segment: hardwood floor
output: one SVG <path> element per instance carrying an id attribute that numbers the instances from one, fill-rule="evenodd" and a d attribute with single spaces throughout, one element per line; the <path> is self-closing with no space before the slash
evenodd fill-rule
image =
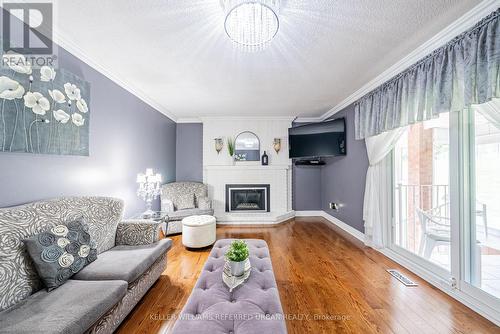
<path id="1" fill-rule="evenodd" d="M 284 311 L 287 316 L 287 328 L 289 333 L 483 333 L 500 333 L 500 328 L 406 270 L 381 254 L 369 248 L 320 218 L 297 218 L 289 222 L 271 227 L 217 227 L 217 238 L 258 238 L 266 240 L 269 245 L 275 274 Z M 117 333 L 168 333 L 191 292 L 210 250 L 188 251 L 182 245 L 180 236 L 173 236 L 174 244 L 168 255 L 168 264 L 165 272 L 118 329 Z M 398 268 L 419 283 L 419 287 L 405 287 L 386 272 L 387 268 Z"/>

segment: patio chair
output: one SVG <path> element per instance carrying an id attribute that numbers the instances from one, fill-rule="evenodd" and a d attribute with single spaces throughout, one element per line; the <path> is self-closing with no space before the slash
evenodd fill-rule
<path id="1" fill-rule="evenodd" d="M 432 253 L 433 249 L 441 244 L 449 244 L 451 241 L 450 218 L 440 215 L 441 210 L 438 208 L 424 212 L 421 208 L 416 208 L 416 212 L 421 224 L 421 237 L 418 254 L 429 260 Z"/>

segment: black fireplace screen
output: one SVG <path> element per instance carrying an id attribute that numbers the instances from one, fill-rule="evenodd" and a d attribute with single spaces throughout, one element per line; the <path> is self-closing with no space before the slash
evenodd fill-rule
<path id="1" fill-rule="evenodd" d="M 270 212 L 270 185 L 238 185 L 234 184 L 232 185 L 226 185 L 226 212 L 239 211 L 263 211 Z"/>

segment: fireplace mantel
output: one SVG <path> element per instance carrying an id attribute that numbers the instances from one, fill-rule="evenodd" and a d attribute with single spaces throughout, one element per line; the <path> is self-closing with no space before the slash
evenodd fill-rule
<path id="1" fill-rule="evenodd" d="M 205 171 L 206 170 L 287 170 L 291 169 L 291 165 L 271 165 L 263 166 L 259 164 L 253 164 L 242 162 L 238 162 L 234 165 L 216 165 L 204 166 Z"/>
<path id="2" fill-rule="evenodd" d="M 271 166 L 217 166 L 217 168 L 206 168 L 204 171 L 204 181 L 208 186 L 209 195 L 212 200 L 215 215 L 217 219 L 218 223 L 234 223 L 261 224 L 278 223 L 293 216 L 291 190 L 291 168 L 284 166 L 280 168 L 265 168 Z M 226 184 L 269 184 L 270 188 L 270 212 L 226 212 Z"/>
<path id="3" fill-rule="evenodd" d="M 203 119 L 203 179 L 208 187 L 209 195 L 212 200 L 214 212 L 218 224 L 228 223 L 233 224 L 271 224 L 280 222 L 294 216 L 292 208 L 292 168 L 288 153 L 288 129 L 291 125 L 291 119 L 284 119 L 280 118 L 271 120 L 259 119 L 252 120 L 224 118 L 225 119 Z M 270 184 L 270 212 L 226 212 L 225 201 L 226 184 Z M 243 131 L 250 131 L 256 134 L 260 141 L 261 155 L 265 150 L 269 158 L 269 165 L 263 167 L 259 161 L 233 163 L 232 159 L 227 152 L 227 138 L 234 138 Z M 223 138 L 225 144 L 223 150 L 218 153 L 214 147 L 214 138 Z M 280 152 L 276 152 L 273 147 L 274 138 L 280 138 L 282 144 Z"/>

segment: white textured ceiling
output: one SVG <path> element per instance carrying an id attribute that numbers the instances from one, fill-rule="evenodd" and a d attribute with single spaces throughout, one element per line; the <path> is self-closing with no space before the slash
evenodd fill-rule
<path id="1" fill-rule="evenodd" d="M 86 57 L 135 87 L 151 100 L 177 117 L 222 116 L 230 115 L 319 116 L 333 107 L 476 5 L 477 0 L 282 0 L 279 32 L 266 50 L 253 53 L 244 52 L 234 46 L 225 34 L 223 26 L 224 17 L 218 0 L 65 0 L 57 2 L 56 31 L 63 40 L 70 41 L 84 52 Z"/>

